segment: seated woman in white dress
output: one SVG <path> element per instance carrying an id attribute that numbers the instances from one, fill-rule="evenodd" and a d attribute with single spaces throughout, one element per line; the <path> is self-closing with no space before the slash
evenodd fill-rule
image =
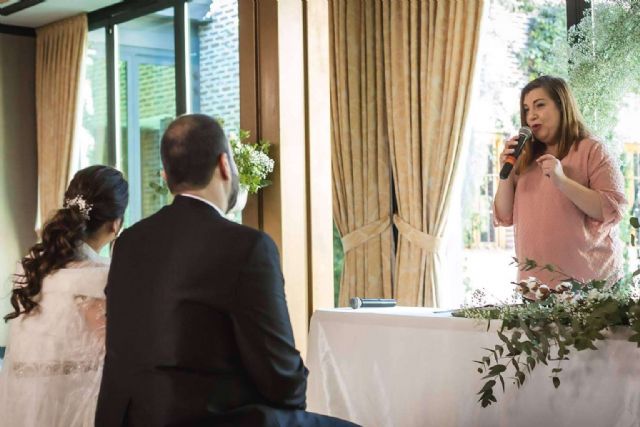
<path id="1" fill-rule="evenodd" d="M 91 166 L 76 173 L 65 194 L 64 204 L 45 225 L 42 231 L 42 241 L 34 245 L 21 261 L 13 280 L 13 286 L 10 300 L 14 311 L 4 317 L 9 324 L 9 339 L 4 364 L 0 373 L 0 425 L 7 427 L 49 426 L 54 427 L 93 426 L 104 353 L 105 297 L 104 293 L 108 272 L 108 260 L 99 256 L 98 252 L 116 237 L 121 227 L 124 213 L 128 203 L 128 184 L 119 171 L 107 166 Z"/>

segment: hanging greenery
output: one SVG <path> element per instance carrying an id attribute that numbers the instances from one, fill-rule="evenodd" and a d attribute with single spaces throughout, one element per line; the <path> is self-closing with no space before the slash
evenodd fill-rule
<path id="1" fill-rule="evenodd" d="M 618 122 L 618 112 L 626 93 L 640 93 L 640 0 L 614 0 L 593 2 L 580 23 L 566 32 L 566 12 L 565 5 L 554 2 L 541 3 L 530 0 L 516 0 L 514 10 L 532 15 L 528 23 L 527 40 L 525 48 L 515 53 L 529 81 L 545 73 L 568 79 L 585 120 L 593 132 L 610 144 L 614 139 L 614 130 Z"/>
<path id="2" fill-rule="evenodd" d="M 614 136 L 614 130 L 617 123 L 617 115 L 625 94 L 629 92 L 640 93 L 640 0 L 609 0 L 611 1 L 593 3 L 583 20 L 569 31 L 570 48 L 569 75 L 570 82 L 584 117 L 595 133 L 606 140 L 611 141 Z"/>

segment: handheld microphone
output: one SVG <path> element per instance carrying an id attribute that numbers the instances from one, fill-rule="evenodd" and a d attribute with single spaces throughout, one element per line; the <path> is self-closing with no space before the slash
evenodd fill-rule
<path id="1" fill-rule="evenodd" d="M 507 179 L 510 173 L 513 168 L 517 158 L 521 153 L 526 143 L 531 139 L 533 135 L 531 129 L 525 126 L 520 128 L 519 133 L 518 141 L 517 145 L 513 154 L 507 156 L 506 160 L 500 172 L 500 179 L 504 180 Z"/>
<path id="2" fill-rule="evenodd" d="M 396 306 L 396 299 L 378 299 L 364 298 L 354 297 L 350 299 L 350 305 L 352 309 L 365 308 L 390 307 Z"/>

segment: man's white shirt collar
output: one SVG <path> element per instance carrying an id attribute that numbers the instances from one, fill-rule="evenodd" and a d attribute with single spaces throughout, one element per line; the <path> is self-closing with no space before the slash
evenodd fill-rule
<path id="1" fill-rule="evenodd" d="M 222 217 L 226 217 L 222 210 L 213 203 L 210 201 L 195 195 L 187 193 L 182 193 L 178 195 L 182 196 L 189 197 L 203 202 L 209 205 L 215 209 Z"/>

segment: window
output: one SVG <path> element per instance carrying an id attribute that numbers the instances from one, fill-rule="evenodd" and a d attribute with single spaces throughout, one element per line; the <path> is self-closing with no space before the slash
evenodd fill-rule
<path id="1" fill-rule="evenodd" d="M 239 52 L 239 33 L 238 4 L 237 0 L 217 0 L 213 2 L 209 0 L 205 2 L 189 2 L 190 36 L 190 77 L 191 111 L 207 114 L 221 121 L 227 133 L 233 132 L 239 135 L 240 123 Z M 235 214 L 228 214 L 229 219 L 242 223 L 242 211 Z"/>
<path id="2" fill-rule="evenodd" d="M 191 66 L 192 110 L 213 116 L 223 121 L 227 131 L 233 131 L 237 133 L 240 125 L 239 59 L 239 42 L 238 9 L 237 0 L 218 0 L 207 5 L 195 2 L 189 4 L 189 13 L 191 25 Z"/>
<path id="3" fill-rule="evenodd" d="M 463 155 L 458 195 L 462 208 L 458 213 L 453 205 L 449 233 L 454 234 L 457 226 L 462 230 L 462 247 L 458 262 L 462 267 L 461 285 L 453 286 L 445 291 L 445 305 L 455 306 L 468 300 L 475 289 L 485 289 L 489 300 L 504 301 L 513 290 L 509 283 L 517 277 L 515 267 L 509 265 L 513 252 L 513 231 L 509 228 L 493 228 L 491 202 L 497 186 L 496 170 L 504 139 L 516 132 L 519 126 L 519 91 L 528 81 L 542 74 L 558 75 L 569 80 L 588 125 L 615 155 L 619 153 L 630 208 L 620 224 L 621 239 L 630 242 L 629 215 L 640 215 L 638 196 L 640 192 L 640 142 L 634 132 L 634 120 L 640 107 L 640 99 L 637 75 L 630 79 L 629 74 L 640 67 L 619 63 L 620 55 L 613 51 L 617 42 L 619 51 L 627 52 L 626 57 L 637 58 L 637 54 L 628 51 L 638 43 L 633 37 L 634 31 L 626 31 L 625 37 L 619 38 L 621 25 L 633 19 L 625 8 L 627 3 L 602 0 L 591 2 L 592 21 L 584 21 L 588 38 L 591 66 L 578 69 L 575 57 L 569 70 L 569 56 L 573 53 L 567 41 L 565 1 L 559 0 L 492 0 L 487 3 L 485 19 L 493 24 L 483 26 L 478 55 L 476 83 L 468 123 L 468 148 Z M 638 268 L 638 248 L 627 244 L 624 255 L 627 272 Z M 607 78 L 593 78 L 596 71 L 603 73 Z M 586 40 L 569 32 L 576 40 Z M 594 80 L 601 86 L 593 87 Z"/>
<path id="4" fill-rule="evenodd" d="M 440 303 L 445 306 L 456 307 L 471 300 L 472 293 L 478 289 L 484 290 L 489 301 L 506 301 L 514 289 L 509 284 L 516 279 L 516 267 L 510 264 L 515 255 L 513 227 L 494 227 L 492 202 L 499 182 L 499 153 L 503 150 L 504 140 L 517 133 L 520 126 L 519 105 L 520 90 L 530 80 L 542 74 L 553 74 L 567 78 L 568 50 L 565 0 L 491 0 L 486 3 L 480 38 L 473 95 L 466 130 L 467 140 L 458 171 L 458 187 L 454 192 L 454 200 L 449 217 L 447 236 L 449 252 L 447 256 L 457 260 L 455 270 L 448 272 L 447 282 L 453 285 L 440 290 Z"/>
<path id="5" fill-rule="evenodd" d="M 81 107 L 81 122 L 76 133 L 76 151 L 75 168 L 80 169 L 93 164 L 108 164 L 107 123 L 107 101 L 106 58 L 105 32 L 101 29 L 89 32 L 87 51 L 84 63 L 84 73 L 80 91 Z"/>
<path id="6" fill-rule="evenodd" d="M 238 131 L 240 122 L 238 0 L 194 0 L 149 13 L 142 4 L 139 14 L 132 5 L 104 17 L 105 12 L 89 15 L 90 27 L 93 18 L 100 21 L 90 33 L 81 94 L 82 118 L 78 131 L 74 166 L 78 169 L 93 164 L 110 164 L 122 170 L 130 184 L 130 202 L 125 219 L 126 226 L 152 214 L 172 200 L 161 178 L 160 140 L 165 129 L 178 113 L 201 112 L 223 120 L 226 131 Z M 182 34 L 190 46 L 181 58 L 182 51 L 175 48 L 176 35 Z M 117 70 L 109 81 L 108 69 L 117 63 Z M 177 76 L 186 76 L 186 81 L 177 81 Z M 181 99 L 188 101 L 181 105 Z"/>
<path id="7" fill-rule="evenodd" d="M 118 164 L 126 175 L 130 186 L 129 223 L 133 223 L 154 213 L 167 202 L 167 195 L 154 190 L 153 184 L 161 184 L 160 140 L 163 132 L 176 115 L 175 60 L 173 14 L 174 9 L 170 8 L 123 23 L 119 27 L 120 92 L 121 144 Z"/>

